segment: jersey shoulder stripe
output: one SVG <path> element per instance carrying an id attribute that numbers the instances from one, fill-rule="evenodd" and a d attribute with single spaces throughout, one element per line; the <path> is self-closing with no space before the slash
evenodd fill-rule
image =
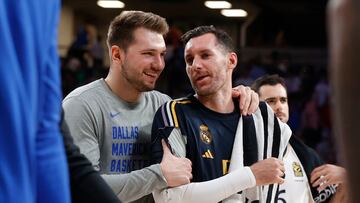
<path id="1" fill-rule="evenodd" d="M 179 100 L 174 100 L 166 102 L 161 108 L 161 112 L 163 119 L 164 125 L 167 127 L 173 127 L 178 128 L 179 126 L 178 116 L 176 112 L 176 105 L 179 104 L 188 104 L 192 102 L 188 99 L 177 99 Z"/>
<path id="2" fill-rule="evenodd" d="M 264 134 L 264 146 L 263 155 L 263 159 L 266 159 L 267 155 L 268 137 L 268 132 L 267 128 L 268 124 L 268 114 L 266 104 L 264 102 L 260 102 L 259 106 L 263 120 Z"/>

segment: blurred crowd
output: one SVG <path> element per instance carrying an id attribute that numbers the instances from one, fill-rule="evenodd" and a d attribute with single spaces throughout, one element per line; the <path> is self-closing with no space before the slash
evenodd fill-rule
<path id="1" fill-rule="evenodd" d="M 311 64 L 297 64 L 291 61 L 292 56 L 284 48 L 281 52 L 274 51 L 268 56 L 257 56 L 247 61 L 240 63 L 238 69 L 234 72 L 233 79 L 234 85 L 242 84 L 250 86 L 254 80 L 261 76 L 268 74 L 277 74 L 285 79 L 288 95 L 290 117 L 288 123 L 296 136 L 300 137 L 306 144 L 316 150 L 327 163 L 337 163 L 337 158 L 334 143 L 334 137 L 332 129 L 331 106 L 329 97 L 331 92 L 327 77 L 328 77 L 326 66 L 318 66 Z"/>
<path id="2" fill-rule="evenodd" d="M 106 76 L 108 68 L 104 66 L 105 50 L 105 44 L 102 37 L 98 32 L 95 26 L 90 24 L 87 24 L 79 27 L 74 41 L 69 48 L 66 56 L 61 59 L 62 64 L 61 65 L 62 82 L 63 96 L 65 96 L 75 88 L 88 83 L 99 78 Z"/>

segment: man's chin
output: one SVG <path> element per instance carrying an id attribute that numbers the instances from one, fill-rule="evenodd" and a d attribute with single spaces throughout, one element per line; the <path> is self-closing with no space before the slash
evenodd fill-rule
<path id="1" fill-rule="evenodd" d="M 197 95 L 202 96 L 207 96 L 213 94 L 214 94 L 214 92 L 207 88 L 201 87 L 199 87 L 193 86 L 193 88 L 195 91 Z"/>
<path id="2" fill-rule="evenodd" d="M 155 84 L 143 84 L 139 89 L 140 92 L 144 92 L 151 91 L 155 89 Z"/>
<path id="3" fill-rule="evenodd" d="M 283 123 L 287 123 L 288 119 L 284 117 L 279 117 L 279 118 Z"/>

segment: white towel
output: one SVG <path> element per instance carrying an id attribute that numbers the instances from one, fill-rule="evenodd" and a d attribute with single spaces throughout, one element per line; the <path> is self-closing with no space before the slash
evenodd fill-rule
<path id="1" fill-rule="evenodd" d="M 252 117 L 255 129 L 258 153 L 258 160 L 261 160 L 275 156 L 277 158 L 282 159 L 283 155 L 292 133 L 289 127 L 276 118 L 271 108 L 263 103 L 260 103 L 258 110 L 254 113 Z M 241 192 L 233 195 L 222 201 L 225 203 L 241 203 L 257 201 L 261 203 L 274 203 L 276 198 L 275 197 L 278 187 L 277 183 L 272 185 L 258 186 L 247 189 Z M 243 131 L 244 129 L 244 123 L 248 123 L 249 118 L 244 119 L 241 117 L 239 121 L 234 142 L 229 170 L 229 173 L 244 167 L 244 149 L 243 145 L 244 135 Z"/>

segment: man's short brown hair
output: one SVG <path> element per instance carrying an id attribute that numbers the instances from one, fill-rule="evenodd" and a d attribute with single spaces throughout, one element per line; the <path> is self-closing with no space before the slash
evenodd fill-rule
<path id="1" fill-rule="evenodd" d="M 125 50 L 127 49 L 130 44 L 134 41 L 133 33 L 135 29 L 140 28 L 144 28 L 158 33 L 164 35 L 168 32 L 169 28 L 165 18 L 150 12 L 136 11 L 123 11 L 122 13 L 114 18 L 111 23 L 108 30 L 107 44 L 110 48 L 112 45 L 116 45 Z"/>
<path id="2" fill-rule="evenodd" d="M 193 29 L 185 33 L 181 38 L 184 44 L 186 44 L 190 39 L 204 35 L 210 33 L 215 35 L 217 41 L 224 49 L 225 50 L 229 52 L 234 52 L 235 50 L 234 44 L 232 39 L 224 30 L 218 29 L 211 25 L 209 26 L 200 26 Z"/>
<path id="3" fill-rule="evenodd" d="M 261 87 L 267 85 L 274 86 L 278 84 L 281 84 L 286 90 L 285 79 L 276 74 L 272 74 L 274 75 L 265 75 L 256 79 L 251 86 L 251 89 L 258 93 L 259 95 L 259 91 Z"/>

